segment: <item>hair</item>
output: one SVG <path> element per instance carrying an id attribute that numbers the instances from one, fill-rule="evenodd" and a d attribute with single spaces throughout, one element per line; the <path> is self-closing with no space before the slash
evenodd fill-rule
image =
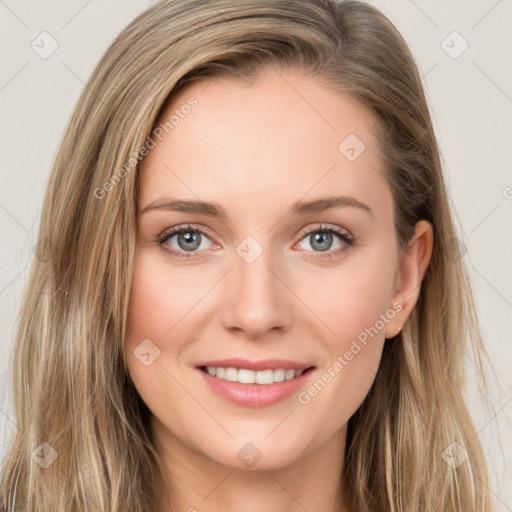
<path id="1" fill-rule="evenodd" d="M 359 1 L 311 0 L 170 0 L 156 3 L 136 17 L 112 42 L 90 77 L 66 128 L 48 183 L 41 216 L 37 250 L 22 301 L 13 357 L 13 403 L 18 428 L 13 432 L 2 471 L 0 506 L 9 511 L 130 511 L 155 510 L 159 499 L 157 485 L 166 473 L 152 442 L 149 412 L 128 375 L 123 345 L 134 263 L 140 161 L 156 123 L 170 100 L 193 81 L 226 77 L 251 85 L 265 69 L 297 69 L 331 90 L 352 97 L 373 116 L 386 179 L 393 196 L 393 210 L 398 251 L 404 250 L 419 220 L 429 220 L 434 230 L 433 252 L 416 305 L 400 333 L 385 344 L 379 369 L 371 390 L 349 421 L 342 486 L 355 510 L 362 512 L 490 511 L 486 461 L 464 399 L 465 382 L 464 359 L 473 353 L 481 382 L 485 381 L 482 362 L 485 355 L 467 270 L 458 248 L 453 210 L 447 195 L 439 151 L 419 72 L 406 43 L 392 23 L 378 9 Z M 467 460 L 455 469 L 443 460 L 443 452 L 455 441 L 469 454 Z M 39 466 L 35 449 L 58 458 L 48 467 Z"/>

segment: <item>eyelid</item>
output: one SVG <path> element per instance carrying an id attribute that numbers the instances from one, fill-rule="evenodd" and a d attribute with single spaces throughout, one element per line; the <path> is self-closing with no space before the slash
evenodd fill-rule
<path id="1" fill-rule="evenodd" d="M 189 230 L 198 232 L 206 236 L 211 240 L 213 237 L 209 233 L 207 229 L 201 226 L 190 223 L 186 223 L 175 226 L 167 228 L 157 237 L 157 241 L 163 241 L 172 235 L 179 234 L 180 232 Z"/>
<path id="2" fill-rule="evenodd" d="M 306 227 L 299 231 L 298 235 L 296 235 L 300 238 L 299 242 L 306 236 L 313 232 L 322 231 L 329 231 L 331 230 L 341 235 L 345 235 L 349 239 L 353 240 L 354 238 L 351 232 L 347 229 L 333 224 L 322 223 L 318 223 L 311 226 Z"/>
<path id="3" fill-rule="evenodd" d="M 189 254 L 191 258 L 193 254 L 199 254 L 205 252 L 208 250 L 213 250 L 221 247 L 221 245 L 216 242 L 214 237 L 211 236 L 205 228 L 188 224 L 186 225 L 178 225 L 178 226 L 166 229 L 162 234 L 157 237 L 156 241 L 158 245 L 163 246 L 171 237 L 176 236 L 184 232 L 190 231 L 195 232 L 200 234 L 200 236 L 207 239 L 211 245 L 211 248 L 198 251 L 185 251 L 170 247 L 163 249 L 170 253 Z"/>

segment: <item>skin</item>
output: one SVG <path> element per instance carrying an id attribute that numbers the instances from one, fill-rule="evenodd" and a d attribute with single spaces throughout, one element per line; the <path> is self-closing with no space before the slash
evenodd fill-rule
<path id="1" fill-rule="evenodd" d="M 422 220 L 403 255 L 397 255 L 391 192 L 381 174 L 382 166 L 369 114 L 351 98 L 331 92 L 298 71 L 267 70 L 251 87 L 226 79 L 193 83 L 173 100 L 160 119 L 165 121 L 192 96 L 199 102 L 145 157 L 141 171 L 139 212 L 154 201 L 169 197 L 216 202 L 228 212 L 226 218 L 157 209 L 139 213 L 135 274 L 130 298 L 129 323 L 125 344 L 130 376 L 152 415 L 151 426 L 155 444 L 175 484 L 176 510 L 239 511 L 351 510 L 340 491 L 347 422 L 365 398 L 377 372 L 385 341 L 398 333 L 416 303 L 431 254 L 433 238 L 431 225 Z M 307 405 L 299 403 L 296 393 L 273 405 L 257 409 L 236 405 L 212 392 L 194 366 L 202 360 L 232 357 L 293 359 L 317 367 L 302 390 L 307 390 L 347 350 L 358 335 L 390 310 L 397 301 L 402 308 Z M 294 203 L 334 195 L 351 196 L 371 208 L 372 213 L 351 206 L 302 215 L 288 213 Z M 181 259 L 168 253 L 166 247 L 186 254 L 187 245 L 174 234 L 160 245 L 156 239 L 169 228 L 190 225 L 207 231 L 190 259 Z M 313 240 L 319 224 L 347 229 L 357 242 L 351 247 L 334 234 L 318 249 Z M 355 134 L 367 147 L 355 161 L 349 161 L 337 147 L 350 134 Z M 248 235 L 254 238 L 264 251 L 250 264 L 235 251 Z M 161 351 L 151 365 L 143 365 L 133 352 L 147 338 Z M 250 441 L 263 457 L 250 469 L 239 460 L 236 453 Z"/>

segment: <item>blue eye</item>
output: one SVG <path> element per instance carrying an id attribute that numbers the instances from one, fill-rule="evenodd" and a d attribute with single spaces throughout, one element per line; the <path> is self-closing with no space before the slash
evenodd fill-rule
<path id="1" fill-rule="evenodd" d="M 158 240 L 159 244 L 169 246 L 169 240 L 175 237 L 178 245 L 178 249 L 170 247 L 166 247 L 165 250 L 181 258 L 185 258 L 194 257 L 193 253 L 201 247 L 204 238 L 208 238 L 205 232 L 198 228 L 193 228 L 190 226 L 174 228 L 164 233 Z"/>
<path id="2" fill-rule="evenodd" d="M 313 252 L 312 258 L 317 259 L 330 259 L 334 256 L 337 256 L 346 251 L 355 244 L 355 240 L 349 232 L 337 226 L 332 226 L 326 227 L 318 225 L 308 231 L 301 233 L 300 243 L 305 240 L 309 242 L 311 249 L 305 252 Z M 169 229 L 160 236 L 157 241 L 166 251 L 179 258 L 192 258 L 197 257 L 197 253 L 209 248 L 206 241 L 210 239 L 206 233 L 198 227 L 188 226 L 180 226 Z M 337 242 L 340 246 L 332 250 L 332 245 Z M 172 238 L 175 238 L 175 245 L 171 244 Z"/>
<path id="3" fill-rule="evenodd" d="M 313 250 L 315 259 L 328 258 L 339 255 L 347 250 L 355 244 L 355 241 L 348 231 L 343 230 L 337 226 L 324 227 L 320 225 L 311 230 L 307 231 L 302 238 L 301 241 L 308 241 L 310 246 Z M 332 245 L 337 241 L 340 246 L 332 250 Z"/>

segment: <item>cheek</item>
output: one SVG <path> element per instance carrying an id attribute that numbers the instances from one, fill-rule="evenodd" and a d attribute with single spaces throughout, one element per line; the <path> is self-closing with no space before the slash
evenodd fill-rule
<path id="1" fill-rule="evenodd" d="M 394 264 L 391 251 L 389 258 L 375 254 L 359 260 L 357 265 L 342 267 L 336 275 L 332 275 L 328 282 L 329 290 L 310 287 L 317 292 L 310 294 L 311 306 L 328 327 L 325 331 L 323 342 L 328 354 L 315 381 L 297 397 L 300 404 L 314 417 L 323 418 L 327 407 L 338 425 L 344 424 L 358 408 L 368 393 L 376 375 L 385 341 L 385 327 L 395 317 L 396 311 L 390 306 L 393 292 Z M 327 436 L 335 425 L 324 423 L 320 428 L 324 429 Z"/>
<path id="2" fill-rule="evenodd" d="M 172 396 L 175 404 L 186 404 L 187 394 L 174 377 L 181 372 L 180 363 L 183 350 L 189 337 L 200 336 L 195 330 L 199 330 L 197 319 L 199 309 L 194 307 L 205 294 L 211 284 L 188 272 L 179 269 L 174 271 L 164 258 L 155 256 L 154 251 L 141 249 L 136 256 L 134 275 L 130 294 L 127 330 L 124 342 L 124 346 L 129 374 L 134 385 L 142 399 L 155 416 L 165 415 L 169 409 L 169 397 Z M 172 421 L 186 421 L 180 416 Z M 167 417 L 167 424 L 173 422 Z"/>
<path id="3" fill-rule="evenodd" d="M 148 251 L 140 250 L 135 262 L 135 271 L 130 294 L 127 329 L 124 345 L 128 367 L 131 377 L 142 396 L 146 400 L 148 393 L 153 396 L 159 395 L 157 389 L 169 380 L 165 370 L 173 373 L 181 347 L 180 339 L 186 340 L 185 331 L 194 336 L 194 306 L 206 292 L 205 285 L 188 273 L 178 272 L 170 272 L 169 267 L 162 258 L 154 258 Z M 163 396 L 169 390 L 162 389 Z M 142 353 L 150 355 L 142 358 Z M 150 362 L 146 366 L 143 362 Z"/>
<path id="4" fill-rule="evenodd" d="M 365 257 L 339 268 L 336 272 L 330 274 L 323 287 L 310 286 L 310 290 L 316 290 L 313 294 L 309 294 L 311 307 L 325 323 L 329 328 L 331 336 L 326 337 L 329 345 L 333 351 L 346 350 L 350 345 L 351 341 L 357 339 L 364 340 L 366 332 L 369 338 L 383 338 L 387 323 L 381 320 L 387 316 L 389 322 L 394 316 L 394 310 L 390 312 L 395 268 L 392 256 L 387 257 L 383 254 L 378 255 L 370 253 Z"/>
<path id="5" fill-rule="evenodd" d="M 130 341 L 134 342 L 141 338 L 160 339 L 163 334 L 162 318 L 165 318 L 165 311 L 172 315 L 175 300 L 172 293 L 165 293 L 166 284 L 165 279 L 165 274 L 161 274 L 160 280 L 157 273 L 150 271 L 150 266 L 144 264 L 144 258 L 140 257 L 136 260 L 135 272 L 130 297 L 128 325 L 128 332 Z M 169 324 L 173 318 L 169 317 Z"/>
<path id="6" fill-rule="evenodd" d="M 174 346 L 180 339 L 175 335 L 194 313 L 192 309 L 208 290 L 207 283 L 198 273 L 184 272 L 178 268 L 173 269 L 162 257 L 156 258 L 148 251 L 141 250 L 135 262 L 135 271 L 131 291 L 128 318 L 128 329 L 127 344 L 140 342 L 142 339 L 149 338 L 162 346 L 172 338 Z"/>

